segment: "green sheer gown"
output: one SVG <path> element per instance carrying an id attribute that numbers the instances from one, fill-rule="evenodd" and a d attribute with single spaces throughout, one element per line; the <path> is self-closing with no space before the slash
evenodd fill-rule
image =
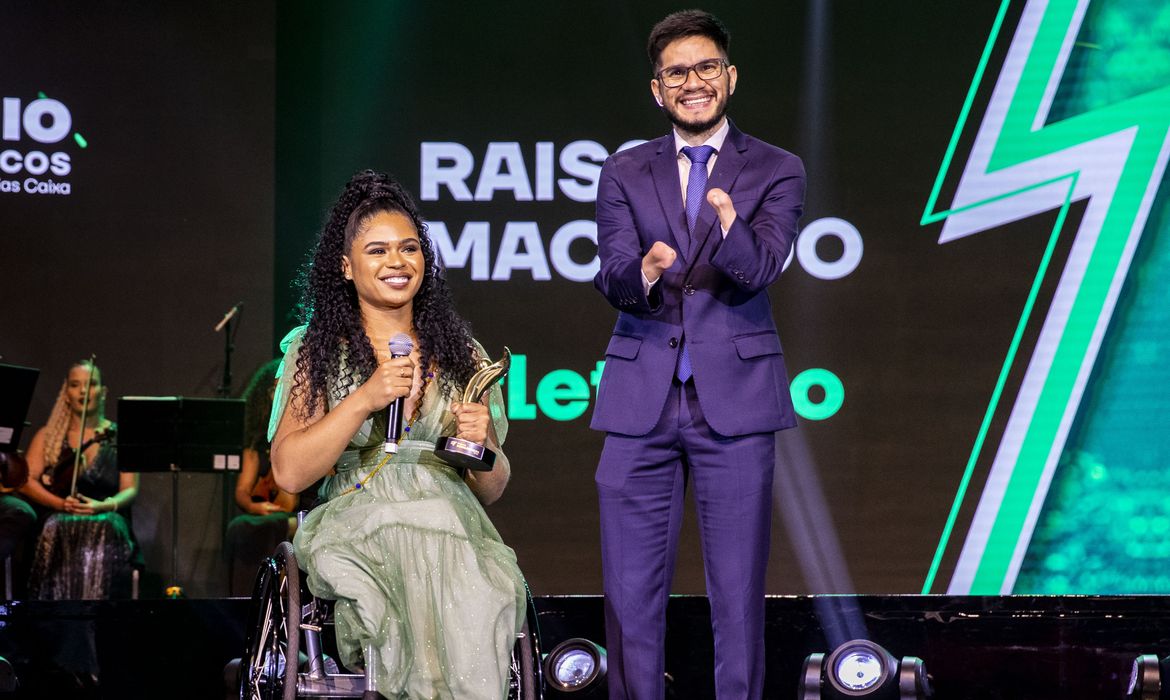
<path id="1" fill-rule="evenodd" d="M 438 381 L 431 381 L 423 398 L 421 412 L 400 444 L 399 452 L 359 490 L 346 493 L 384 458 L 385 412 L 368 417 L 336 463 L 336 474 L 326 478 L 319 495 L 325 502 L 310 512 L 294 538 L 295 551 L 313 595 L 335 600 L 336 629 L 342 662 L 351 667 L 373 663 L 381 694 L 391 698 L 499 699 L 505 697 L 511 651 L 526 612 L 526 589 L 512 549 L 505 545 L 479 502 L 459 475 L 436 458 L 432 451 L 452 398 L 441 393 Z M 269 431 L 270 440 L 286 407 L 304 327 L 296 329 L 281 343 L 284 353 Z M 489 393 L 493 426 L 502 445 L 508 428 L 498 384 Z M 362 649 L 370 643 L 378 650 L 374 660 L 362 659 Z"/>

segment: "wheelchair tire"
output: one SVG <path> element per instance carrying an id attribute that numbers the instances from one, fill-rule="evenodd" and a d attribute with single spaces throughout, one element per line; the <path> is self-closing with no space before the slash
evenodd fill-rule
<path id="1" fill-rule="evenodd" d="M 537 614 L 532 597 L 526 586 L 527 610 L 526 617 L 512 652 L 507 700 L 543 700 L 543 680 Z"/>
<path id="2" fill-rule="evenodd" d="M 252 598 L 254 627 L 250 630 L 245 653 L 241 665 L 239 693 L 241 700 L 296 700 L 299 659 L 301 606 L 299 570 L 291 543 L 283 541 L 272 556 L 266 560 L 258 572 Z"/>

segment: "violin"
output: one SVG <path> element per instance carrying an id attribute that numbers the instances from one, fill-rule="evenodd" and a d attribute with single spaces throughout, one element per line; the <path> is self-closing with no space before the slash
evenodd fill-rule
<path id="1" fill-rule="evenodd" d="M 81 458 L 90 446 L 113 440 L 116 436 L 116 429 L 113 425 L 104 430 L 95 432 L 92 438 L 83 442 L 79 449 L 75 451 L 67 445 L 62 450 L 55 465 L 51 468 L 46 467 L 41 477 L 42 484 L 53 494 L 63 498 L 76 494 L 76 478 L 80 473 L 78 468 L 81 464 Z"/>
<path id="2" fill-rule="evenodd" d="M 263 469 L 267 464 L 267 470 L 262 476 L 258 476 L 250 496 L 253 503 L 266 502 L 275 502 L 281 491 L 275 481 L 275 476 L 271 466 L 269 449 L 265 448 L 259 455 L 260 464 L 258 468 Z"/>
<path id="3" fill-rule="evenodd" d="M 251 498 L 253 502 L 273 502 L 278 491 L 271 468 L 268 473 L 258 479 L 254 488 L 252 489 Z"/>
<path id="4" fill-rule="evenodd" d="M 21 454 L 15 453 L 0 453 L 0 493 L 8 493 L 18 490 L 28 481 L 28 469 L 27 462 Z"/>

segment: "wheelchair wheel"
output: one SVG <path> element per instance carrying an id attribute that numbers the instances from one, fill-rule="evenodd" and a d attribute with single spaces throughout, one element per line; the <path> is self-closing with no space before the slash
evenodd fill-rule
<path id="1" fill-rule="evenodd" d="M 527 591 L 527 615 L 512 652 L 508 692 L 508 700 L 541 700 L 543 696 L 543 683 L 537 614 L 531 594 Z"/>
<path id="2" fill-rule="evenodd" d="M 272 557 L 267 559 L 258 573 L 252 598 L 254 627 L 250 630 L 245 654 L 242 658 L 240 676 L 240 700 L 292 700 L 296 699 L 301 615 L 299 570 L 291 543 L 282 541 Z"/>

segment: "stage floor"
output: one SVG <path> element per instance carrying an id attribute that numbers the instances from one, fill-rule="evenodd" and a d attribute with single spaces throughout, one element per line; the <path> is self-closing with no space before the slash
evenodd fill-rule
<path id="1" fill-rule="evenodd" d="M 924 659 L 939 699 L 1099 700 L 1124 697 L 1132 660 L 1141 653 L 1170 654 L 1170 598 L 1159 596 L 1087 597 L 967 597 L 906 595 L 902 596 L 827 596 L 769 597 L 767 606 L 765 698 L 795 699 L 802 660 L 810 653 L 831 651 L 830 641 L 868 635 L 896 656 L 911 655 Z M 0 603 L 0 655 L 12 662 L 22 686 L 13 698 L 224 698 L 222 670 L 225 663 L 242 652 L 249 601 L 244 599 Z M 703 596 L 672 597 L 668 613 L 667 669 L 671 678 L 667 698 L 713 698 L 709 607 Z M 587 637 L 604 645 L 602 603 L 600 596 L 549 596 L 535 598 L 544 652 L 568 637 Z M 79 687 L 77 679 L 54 668 L 52 658 L 63 646 L 82 644 L 91 628 L 100 670 L 97 687 Z"/>

